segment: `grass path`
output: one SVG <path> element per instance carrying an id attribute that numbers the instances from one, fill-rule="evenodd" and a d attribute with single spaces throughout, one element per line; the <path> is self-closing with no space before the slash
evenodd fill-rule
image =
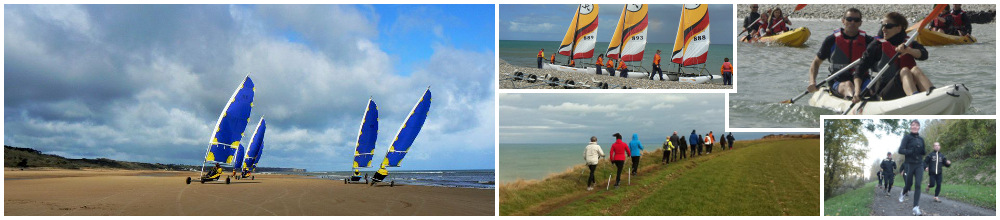
<path id="1" fill-rule="evenodd" d="M 501 215 L 819 215 L 819 139 L 788 139 L 779 140 L 737 142 L 736 150 L 728 151 L 717 150 L 712 154 L 699 156 L 664 165 L 658 163 L 661 157 L 659 151 L 649 153 L 643 156 L 639 176 L 633 176 L 631 185 L 627 186 L 623 175 L 622 186 L 617 189 L 605 190 L 608 175 L 614 173 L 614 166 L 606 163 L 600 165 L 596 174 L 599 178 L 597 190 L 586 191 L 586 169 L 581 166 L 539 182 L 517 182 L 500 186 L 500 203 Z"/>

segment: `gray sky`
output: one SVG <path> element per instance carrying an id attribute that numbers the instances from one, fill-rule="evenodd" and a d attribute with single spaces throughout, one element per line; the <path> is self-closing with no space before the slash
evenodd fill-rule
<path id="1" fill-rule="evenodd" d="M 4 6 L 4 144 L 35 149 L 72 158 L 106 158 L 143 162 L 201 164 L 214 125 L 227 101 L 247 73 L 251 73 L 256 92 L 254 107 L 243 141 L 248 142 L 260 116 L 265 114 L 268 127 L 261 166 L 306 168 L 310 170 L 348 170 L 367 98 L 374 97 L 380 109 L 380 129 L 375 158 L 380 160 L 403 121 L 428 85 L 434 95 L 429 117 L 401 169 L 477 169 L 494 167 L 494 80 L 494 27 L 477 24 L 493 21 L 493 5 L 477 6 L 408 5 L 406 10 L 386 5 L 10 5 Z M 403 43 L 427 45 L 413 54 L 391 51 Z M 454 6 L 473 15 L 452 15 L 438 12 L 452 11 Z M 452 32 L 481 33 L 455 36 Z M 402 13 L 415 10 L 429 13 Z M 480 16 L 468 19 L 454 16 Z"/>
<path id="2" fill-rule="evenodd" d="M 718 138 L 724 129 L 724 94 L 500 94 L 500 143 L 578 143 L 585 142 L 592 136 L 596 136 L 600 139 L 610 140 L 613 133 L 621 133 L 626 139 L 630 139 L 632 133 L 638 133 L 642 142 L 660 143 L 675 130 L 680 135 L 689 135 L 694 128 L 698 134 L 705 134 L 713 130 Z"/>
<path id="3" fill-rule="evenodd" d="M 499 4 L 499 40 L 561 41 L 567 30 L 578 5 L 553 5 L 547 4 L 527 5 Z M 677 4 L 650 4 L 648 30 L 649 43 L 673 43 L 675 39 L 680 17 L 681 5 Z M 710 38 L 713 44 L 732 44 L 733 36 L 733 4 L 709 4 Z M 598 31 L 598 42 L 608 42 L 612 35 L 622 10 L 623 4 L 600 4 L 600 9 Z"/>

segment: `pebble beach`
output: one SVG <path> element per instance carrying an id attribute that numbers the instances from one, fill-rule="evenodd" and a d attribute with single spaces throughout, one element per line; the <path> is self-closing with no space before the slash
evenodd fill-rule
<path id="1" fill-rule="evenodd" d="M 862 11 L 865 21 L 878 21 L 884 15 L 890 12 L 897 12 L 901 13 L 911 21 L 924 18 L 934 7 L 929 4 L 893 4 L 891 5 L 875 4 L 809 4 L 801 10 L 790 15 L 789 19 L 840 19 L 843 15 L 844 11 L 851 7 L 857 8 Z M 794 11 L 796 5 L 792 4 L 759 4 L 758 12 L 762 13 L 769 9 L 776 7 L 781 8 L 784 14 L 788 15 Z M 966 5 L 962 5 L 962 9 L 967 12 L 980 11 L 995 11 L 996 5 L 990 4 L 970 4 Z M 750 12 L 749 4 L 740 4 L 736 6 L 737 8 L 737 16 L 742 26 L 742 21 Z"/>

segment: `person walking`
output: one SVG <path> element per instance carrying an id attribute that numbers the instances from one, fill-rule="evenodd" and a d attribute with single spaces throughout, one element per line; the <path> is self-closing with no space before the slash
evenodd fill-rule
<path id="1" fill-rule="evenodd" d="M 674 147 L 674 149 L 672 153 L 672 160 L 675 161 L 677 160 L 679 155 L 678 155 L 680 140 L 678 136 L 676 131 L 674 131 L 672 135 L 669 139 L 671 143 Z"/>
<path id="2" fill-rule="evenodd" d="M 589 191 L 593 190 L 593 185 L 596 181 L 594 173 L 599 162 L 600 158 L 605 156 L 605 154 L 601 148 L 597 143 L 597 139 L 595 135 L 590 138 L 590 142 L 585 148 L 584 157 L 586 164 L 589 169 L 589 176 L 587 184 L 587 190 Z"/>
<path id="3" fill-rule="evenodd" d="M 898 150 L 899 153 L 905 155 L 904 163 L 907 168 L 903 171 L 907 174 L 904 177 L 905 185 L 903 191 L 900 195 L 899 202 L 903 203 L 905 194 L 912 188 L 914 193 L 913 200 L 913 214 L 918 216 L 922 214 L 919 208 L 919 201 L 921 193 L 919 186 L 921 185 L 924 171 L 922 157 L 926 154 L 924 148 L 924 142 L 923 138 L 919 136 L 920 124 L 917 120 L 910 121 L 910 133 L 904 136 Z"/>
<path id="4" fill-rule="evenodd" d="M 690 157 L 694 157 L 696 152 L 698 151 L 698 147 L 700 142 L 699 139 L 700 139 L 695 130 L 692 130 L 691 134 L 689 138 L 690 146 L 691 152 Z"/>
<path id="5" fill-rule="evenodd" d="M 641 155 L 644 150 L 644 148 L 638 138 L 637 133 L 633 133 L 632 139 L 629 143 L 630 152 L 631 156 L 632 166 L 631 175 L 637 175 Z"/>
<path id="6" fill-rule="evenodd" d="M 939 195 L 941 190 L 942 176 L 943 167 L 950 167 L 951 162 L 944 155 L 940 153 L 940 142 L 935 142 L 933 146 L 934 151 L 926 156 L 924 160 L 924 164 L 926 165 L 924 172 L 928 172 L 929 184 L 927 190 L 928 194 L 931 188 L 935 188 L 934 201 L 937 202 L 941 202 Z"/>
<path id="7" fill-rule="evenodd" d="M 610 162 L 614 164 L 617 168 L 615 184 L 614 185 L 616 189 L 619 185 L 621 172 L 624 165 L 625 161 L 631 153 L 628 145 L 623 142 L 620 133 L 615 133 L 613 136 L 617 139 L 612 145 L 609 158 Z"/>
<path id="8" fill-rule="evenodd" d="M 686 141 L 684 136 L 681 136 L 679 140 L 680 148 L 679 159 L 683 159 L 687 158 L 688 142 Z"/>
<path id="9" fill-rule="evenodd" d="M 889 198 L 891 189 L 894 183 L 895 170 L 897 165 L 892 159 L 891 152 L 888 152 L 886 159 L 883 160 L 880 165 L 882 177 L 884 181 L 885 196 Z"/>
<path id="10" fill-rule="evenodd" d="M 670 137 L 667 137 L 663 144 L 662 149 L 663 147 L 663 153 L 661 161 L 661 163 L 665 164 L 669 164 L 671 156 L 671 151 L 673 150 L 674 146 L 672 142 L 670 141 Z"/>
<path id="11" fill-rule="evenodd" d="M 726 138 L 729 146 L 730 151 L 733 147 L 733 146 L 735 139 L 731 131 Z"/>

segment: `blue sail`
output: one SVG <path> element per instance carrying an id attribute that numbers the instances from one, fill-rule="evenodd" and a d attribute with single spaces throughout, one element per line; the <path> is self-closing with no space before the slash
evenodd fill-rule
<path id="1" fill-rule="evenodd" d="M 243 159 L 245 155 L 245 152 L 246 150 L 242 144 L 240 144 L 236 153 L 236 154 L 233 167 L 234 169 L 234 171 L 239 169 L 239 168 L 243 166 Z"/>
<path id="2" fill-rule="evenodd" d="M 361 125 L 354 155 L 354 159 L 353 168 L 366 167 L 370 167 L 371 162 L 375 148 L 378 130 L 378 109 L 376 103 L 371 99 L 370 99 L 366 108 Z"/>
<path id="3" fill-rule="evenodd" d="M 399 164 L 405 156 L 419 133 L 428 115 L 431 102 L 431 93 L 428 88 L 418 102 L 414 107 L 400 129 L 395 139 L 389 149 L 383 163 L 387 167 L 399 167 Z"/>
<path id="4" fill-rule="evenodd" d="M 248 123 L 253 104 L 254 92 L 254 84 L 248 75 L 237 89 L 229 100 L 218 120 L 210 142 L 210 146 L 204 161 L 217 162 L 229 164 L 233 162 L 235 153 L 243 136 L 244 131 Z"/>
<path id="5" fill-rule="evenodd" d="M 258 162 L 260 161 L 261 156 L 264 145 L 263 143 L 266 127 L 266 123 L 263 117 L 261 117 L 256 128 L 250 143 L 246 158 L 244 160 L 242 167 L 247 170 L 254 172 Z"/>

